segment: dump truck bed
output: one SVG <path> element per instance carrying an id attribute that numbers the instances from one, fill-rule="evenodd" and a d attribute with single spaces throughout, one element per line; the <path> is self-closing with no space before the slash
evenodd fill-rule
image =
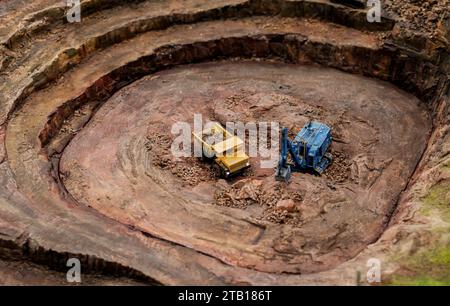
<path id="1" fill-rule="evenodd" d="M 244 142 L 239 137 L 235 136 L 222 127 L 220 124 L 215 124 L 212 128 L 203 130 L 201 135 L 193 133 L 195 139 L 201 143 L 202 143 L 204 154 L 214 159 L 214 160 L 221 168 L 226 177 L 235 173 L 245 168 L 250 166 L 249 159 L 244 150 Z M 210 145 L 202 138 L 205 135 L 214 139 L 223 139 L 223 141 Z M 214 137 L 216 133 L 219 137 Z"/>
<path id="2" fill-rule="evenodd" d="M 225 153 L 236 148 L 241 148 L 243 145 L 243 141 L 239 138 L 235 136 L 233 136 L 219 143 L 213 145 L 212 147 L 214 151 L 215 151 L 217 155 L 221 155 L 221 154 L 225 155 Z"/>

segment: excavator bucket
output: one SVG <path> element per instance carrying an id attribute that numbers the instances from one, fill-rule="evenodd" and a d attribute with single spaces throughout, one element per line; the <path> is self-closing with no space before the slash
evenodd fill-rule
<path id="1" fill-rule="evenodd" d="M 289 165 L 287 166 L 281 166 L 283 167 L 278 166 L 276 170 L 275 179 L 278 181 L 282 181 L 288 183 L 289 183 L 291 175 L 291 169 Z"/>

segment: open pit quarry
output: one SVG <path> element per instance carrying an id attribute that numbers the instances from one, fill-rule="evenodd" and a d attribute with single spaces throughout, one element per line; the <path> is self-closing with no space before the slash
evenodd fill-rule
<path id="1" fill-rule="evenodd" d="M 81 22 L 67 22 L 67 2 L 55 0 L 0 0 L 0 285 L 65 285 L 68 258 L 80 259 L 84 285 L 364 285 L 371 258 L 381 261 L 382 284 L 450 284 L 450 10 L 448 1 L 384 0 L 381 22 L 368 23 L 366 1 L 312 0 L 152 0 L 129 1 L 81 0 Z M 274 180 L 274 168 L 262 168 L 259 158 L 250 158 L 251 167 L 239 175 L 226 180 L 218 177 L 211 165 L 195 157 L 174 158 L 170 148 L 176 136 L 170 130 L 177 121 L 192 123 L 195 113 L 218 122 L 277 122 L 296 134 L 310 119 L 328 124 L 333 130 L 333 163 L 321 176 L 294 172 L 290 184 Z"/>

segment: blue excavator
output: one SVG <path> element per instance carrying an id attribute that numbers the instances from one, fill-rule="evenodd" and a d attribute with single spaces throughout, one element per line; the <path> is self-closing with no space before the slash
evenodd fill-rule
<path id="1" fill-rule="evenodd" d="M 275 173 L 276 180 L 281 181 L 289 182 L 292 171 L 303 172 L 311 171 L 321 175 L 331 163 L 333 159 L 331 154 L 328 150 L 332 142 L 331 128 L 326 125 L 315 121 L 311 121 L 305 125 L 292 142 L 288 136 L 288 129 L 283 127 L 281 135 L 281 150 L 280 159 Z M 290 155 L 290 160 L 287 159 Z"/>

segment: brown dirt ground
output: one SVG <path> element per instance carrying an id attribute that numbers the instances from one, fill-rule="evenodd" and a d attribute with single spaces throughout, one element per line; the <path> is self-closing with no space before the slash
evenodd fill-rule
<path id="1" fill-rule="evenodd" d="M 145 78 L 117 94 L 98 112 L 93 120 L 78 134 L 65 151 L 61 161 L 61 169 L 67 189 L 81 203 L 87 203 L 108 216 L 133 225 L 145 231 L 175 240 L 183 244 L 193 244 L 210 253 L 216 246 L 209 242 L 211 229 L 216 234 L 225 230 L 230 246 L 224 253 L 242 248 L 240 224 L 229 225 L 228 217 L 263 224 L 283 245 L 292 239 L 301 239 L 306 249 L 322 255 L 321 262 L 305 260 L 300 266 L 304 271 L 314 271 L 336 263 L 355 254 L 381 233 L 398 195 L 405 186 L 425 146 L 430 125 L 425 110 L 421 109 L 417 100 L 385 83 L 346 74 L 331 69 L 260 62 L 226 62 L 176 68 Z M 168 148 L 174 136 L 170 134 L 171 124 L 177 121 L 192 122 L 194 113 L 201 113 L 205 120 L 209 118 L 224 123 L 230 121 L 276 121 L 296 132 L 309 120 L 320 120 L 330 125 L 336 133 L 332 150 L 337 160 L 322 177 L 297 172 L 288 186 L 274 180 L 273 169 L 263 169 L 259 167 L 260 158 L 253 158 L 251 171 L 225 182 L 213 176 L 210 165 L 195 158 L 175 159 Z M 296 205 L 290 213 L 276 208 L 276 204 L 281 199 L 292 199 Z M 264 235 L 260 246 L 264 252 L 280 252 L 286 245 L 280 249 L 271 242 L 266 247 Z M 283 238 L 280 225 L 289 226 L 298 238 Z M 198 210 L 219 215 L 208 220 L 198 215 Z M 217 210 L 203 207 L 212 204 L 221 208 Z M 411 144 L 422 150 L 409 150 Z M 185 236 L 186 231 L 192 233 L 192 238 Z"/>

